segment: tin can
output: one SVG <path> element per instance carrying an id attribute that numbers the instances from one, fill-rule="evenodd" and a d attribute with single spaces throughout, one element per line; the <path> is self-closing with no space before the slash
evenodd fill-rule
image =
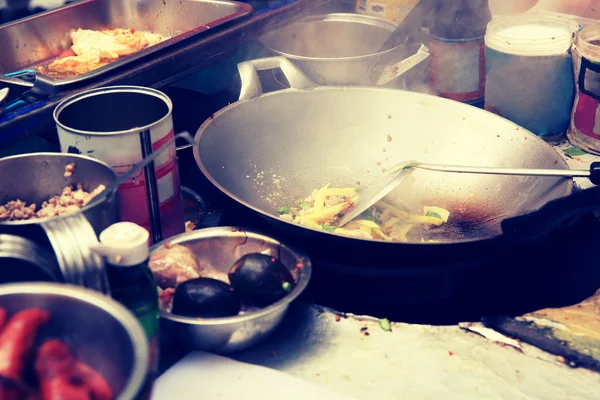
<path id="1" fill-rule="evenodd" d="M 431 55 L 429 64 L 430 72 L 430 85 L 437 95 L 476 106 L 483 106 L 486 79 L 485 74 L 484 37 L 465 39 L 442 39 L 431 35 L 430 44 Z"/>
<path id="2" fill-rule="evenodd" d="M 132 86 L 117 86 L 97 89 L 80 93 L 65 100 L 56 107 L 54 115 L 62 152 L 82 154 L 97 158 L 107 163 L 119 174 L 125 173 L 135 164 L 153 152 L 163 147 L 174 135 L 172 116 L 172 103 L 168 96 L 158 90 Z M 133 222 L 151 231 L 150 243 L 156 243 L 164 239 L 184 232 L 184 214 L 175 143 L 171 143 L 168 148 L 163 150 L 156 160 L 135 176 L 121 185 L 119 189 L 119 204 L 121 220 Z"/>
<path id="3" fill-rule="evenodd" d="M 366 15 L 377 17 L 391 21 L 397 24 L 404 20 L 409 13 L 420 0 L 356 0 L 356 13 Z"/>
<path id="4" fill-rule="evenodd" d="M 571 143 L 592 154 L 600 155 L 600 24 L 594 24 L 583 28 L 579 33 L 572 51 L 574 72 L 577 85 L 577 89 L 575 103 L 572 111 L 570 128 L 567 135 Z"/>
<path id="5" fill-rule="evenodd" d="M 522 126 L 547 141 L 554 142 L 563 139 L 569 127 L 571 112 L 575 95 L 575 86 L 572 69 L 571 49 L 578 24 L 573 20 L 544 16 L 519 16 L 494 19 L 488 26 L 485 39 L 486 47 L 486 70 L 485 109 L 495 113 Z"/>

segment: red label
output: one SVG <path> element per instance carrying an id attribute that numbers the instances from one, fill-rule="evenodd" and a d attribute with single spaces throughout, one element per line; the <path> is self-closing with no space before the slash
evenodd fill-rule
<path id="1" fill-rule="evenodd" d="M 432 38 L 430 42 L 431 54 L 429 64 L 430 72 L 429 76 L 431 88 L 440 96 L 463 102 L 478 100 L 484 97 L 485 89 L 485 52 L 483 39 L 461 42 L 442 41 Z"/>
<path id="2" fill-rule="evenodd" d="M 173 146 L 173 151 L 169 149 L 165 151 L 170 155 L 168 161 L 155 169 L 160 202 L 159 208 L 160 212 L 161 227 L 163 239 L 185 232 L 185 220 L 175 146 Z M 133 222 L 145 228 L 151 232 L 150 214 L 144 172 L 141 172 L 130 181 L 126 182 L 119 187 L 119 200 L 121 220 Z M 158 149 L 173 136 L 173 130 L 163 138 L 153 144 L 153 149 Z"/>
<path id="3" fill-rule="evenodd" d="M 600 140 L 600 110 L 598 101 L 584 93 L 579 93 L 575 110 L 574 119 L 573 121 L 576 129 L 582 134 L 591 138 L 598 140 Z"/>

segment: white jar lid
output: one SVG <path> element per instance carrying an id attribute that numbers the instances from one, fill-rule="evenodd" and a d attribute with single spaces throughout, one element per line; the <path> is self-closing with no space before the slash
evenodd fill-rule
<path id="1" fill-rule="evenodd" d="M 497 51 L 513 55 L 528 56 L 548 56 L 564 54 L 569 51 L 573 43 L 575 34 L 579 27 L 575 21 L 566 19 L 547 16 L 527 15 L 514 17 L 497 17 L 488 24 L 485 39 L 486 46 Z"/>
<path id="2" fill-rule="evenodd" d="M 148 230 L 132 222 L 120 222 L 110 226 L 100 234 L 100 245 L 95 249 L 100 253 L 106 257 L 110 264 L 124 266 L 132 266 L 137 265 L 145 261 L 149 256 L 149 245 L 148 247 L 149 234 Z"/>

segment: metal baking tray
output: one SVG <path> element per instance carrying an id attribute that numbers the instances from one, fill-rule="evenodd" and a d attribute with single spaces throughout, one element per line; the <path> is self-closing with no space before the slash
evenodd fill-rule
<path id="1" fill-rule="evenodd" d="M 140 59 L 156 53 L 185 40 L 191 39 L 212 28 L 245 17 L 252 13 L 253 9 L 250 5 L 240 2 L 224 0 L 83 0 L 64 7 L 0 26 L 0 46 L 2 54 L 0 58 L 0 82 L 32 87 L 39 94 L 52 94 L 80 84 Z M 18 71 L 26 71 L 38 66 L 48 64 L 71 46 L 70 31 L 78 28 L 98 30 L 120 28 L 142 30 L 161 34 L 169 39 L 131 55 L 117 60 L 90 72 L 72 77 L 60 78 L 52 78 L 40 73 L 32 74 L 12 75 Z"/>

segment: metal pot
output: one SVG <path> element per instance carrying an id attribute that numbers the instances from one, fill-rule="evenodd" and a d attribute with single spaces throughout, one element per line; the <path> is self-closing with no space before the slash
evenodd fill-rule
<path id="1" fill-rule="evenodd" d="M 243 63 L 239 66 L 242 82 L 241 100 L 221 110 L 201 126 L 196 135 L 195 157 L 200 168 L 210 181 L 231 198 L 266 217 L 275 225 L 299 236 L 328 244 L 331 259 L 342 262 L 338 257 L 347 255 L 350 263 L 372 264 L 379 262 L 387 268 L 398 266 L 390 261 L 389 251 L 394 250 L 394 260 L 403 252 L 422 259 L 423 263 L 444 261 L 452 253 L 472 254 L 474 247 L 485 254 L 486 247 L 503 238 L 501 224 L 504 219 L 538 209 L 550 201 L 572 193 L 572 180 L 548 177 L 517 177 L 443 173 L 419 170 L 390 195 L 400 199 L 411 208 L 421 211 L 424 204 L 448 208 L 457 218 L 456 232 L 448 231 L 442 243 L 391 243 L 342 237 L 333 233 L 313 230 L 282 221 L 277 216 L 275 209 L 308 195 L 313 190 L 329 182 L 334 186 L 352 186 L 369 183 L 384 170 L 403 160 L 416 159 L 424 162 L 524 168 L 569 168 L 564 160 L 544 141 L 509 121 L 474 107 L 434 96 L 388 89 L 364 88 L 318 87 L 282 56 Z M 266 70 L 279 67 L 284 71 L 293 88 L 263 95 L 256 70 Z M 356 255 L 357 245 L 364 251 Z"/>
<path id="2" fill-rule="evenodd" d="M 39 307 L 51 313 L 51 321 L 39 331 L 41 339 L 56 338 L 63 340 L 71 347 L 78 358 L 100 372 L 114 391 L 116 400 L 131 400 L 139 397 L 144 389 L 149 371 L 149 346 L 144 331 L 135 317 L 124 307 L 108 297 L 92 291 L 68 285 L 49 283 L 0 285 L 0 306 L 11 315 L 21 310 L 32 307 Z"/>
<path id="3" fill-rule="evenodd" d="M 25 201 L 29 204 L 34 203 L 39 206 L 51 197 L 61 193 L 66 186 L 71 185 L 83 184 L 86 190 L 92 190 L 101 184 L 107 186 L 116 179 L 116 174 L 107 164 L 92 158 L 80 155 L 55 153 L 33 153 L 8 157 L 0 159 L 0 205 L 5 204 L 9 201 L 19 199 Z M 118 206 L 116 196 L 91 206 L 82 208 L 82 212 L 94 229 L 96 235 L 112 224 L 119 221 Z M 15 234 L 28 238 L 37 242 L 47 240 L 40 224 L 48 219 L 34 219 L 36 220 L 13 221 L 0 222 L 0 232 Z M 72 162 L 76 163 L 76 168 L 71 176 L 65 177 L 65 167 Z M 53 219 L 61 219 L 69 216 L 60 216 Z"/>
<path id="4" fill-rule="evenodd" d="M 289 59 L 319 85 L 338 85 L 371 86 L 378 85 L 379 78 L 386 68 L 403 62 L 393 69 L 394 73 L 384 83 L 395 87 L 406 88 L 406 82 L 411 82 L 415 87 L 420 84 L 424 87 L 427 71 L 425 60 L 429 57 L 426 51 L 419 52 L 420 45 L 398 46 L 382 52 L 377 51 L 395 30 L 396 25 L 390 21 L 368 16 L 352 14 L 328 14 L 319 16 L 311 16 L 278 30 L 269 33 L 260 39 L 265 47 L 276 54 L 284 56 Z M 401 78 L 393 81 L 410 68 L 414 68 Z"/>
<path id="5" fill-rule="evenodd" d="M 183 341 L 194 349 L 222 353 L 245 350 L 266 339 L 280 324 L 290 305 L 306 288 L 310 280 L 312 269 L 310 259 L 303 253 L 262 234 L 233 227 L 218 227 L 198 230 L 179 235 L 167 240 L 171 244 L 179 244 L 189 248 L 195 254 L 202 265 L 210 265 L 222 272 L 227 273 L 236 260 L 248 253 L 262 253 L 278 257 L 294 277 L 297 282 L 293 290 L 277 302 L 265 308 L 230 317 L 216 318 L 196 318 L 180 316 L 161 310 L 161 330 L 172 343 Z M 159 249 L 165 243 L 161 243 L 152 247 L 151 252 Z"/>

